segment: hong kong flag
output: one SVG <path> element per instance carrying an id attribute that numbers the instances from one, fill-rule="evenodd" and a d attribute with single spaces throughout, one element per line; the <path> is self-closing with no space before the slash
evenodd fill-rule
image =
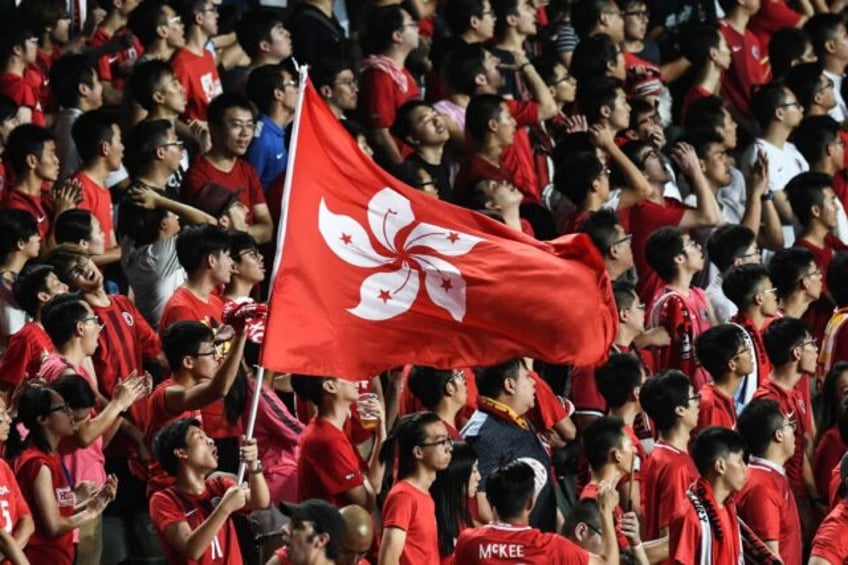
<path id="1" fill-rule="evenodd" d="M 439 201 L 398 181 L 371 161 L 332 114 L 302 72 L 306 86 L 299 99 L 293 133 L 264 344 L 261 356 L 262 365 L 270 370 L 363 379 L 395 366 L 412 363 L 444 368 L 493 364 L 522 355 L 550 362 L 588 364 L 602 360 L 617 330 L 617 311 L 601 257 L 585 235 L 568 236 L 549 243 L 540 242 L 480 214 Z"/>

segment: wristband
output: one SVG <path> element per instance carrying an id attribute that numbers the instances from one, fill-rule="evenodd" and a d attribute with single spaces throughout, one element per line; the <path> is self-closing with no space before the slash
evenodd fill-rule
<path id="1" fill-rule="evenodd" d="M 775 200 L 774 199 L 774 192 L 770 190 L 767 191 L 767 192 L 763 194 L 760 198 L 763 203 L 767 202 Z"/>
<path id="2" fill-rule="evenodd" d="M 257 461 L 257 465 L 255 469 L 248 471 L 253 475 L 257 475 L 262 473 L 263 469 L 262 465 L 260 461 Z"/>

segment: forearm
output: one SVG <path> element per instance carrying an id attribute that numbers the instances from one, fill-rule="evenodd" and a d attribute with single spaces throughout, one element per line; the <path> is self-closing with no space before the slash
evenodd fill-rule
<path id="1" fill-rule="evenodd" d="M 31 515 L 28 515 L 21 517 L 13 530 L 12 535 L 19 548 L 24 548 L 29 541 L 35 530 L 34 521 Z"/>
<path id="2" fill-rule="evenodd" d="M 758 234 L 761 225 L 762 217 L 762 206 L 763 204 L 758 193 L 749 193 L 747 197 L 746 205 L 744 213 L 740 223 L 744 226 L 749 228 L 755 235 Z"/>
<path id="3" fill-rule="evenodd" d="M 219 531 L 225 524 L 230 515 L 223 505 L 219 504 L 202 524 L 194 530 L 186 537 L 185 542 L 180 551 L 183 557 L 188 560 L 199 560 L 208 548 Z"/>
<path id="4" fill-rule="evenodd" d="M 273 231 L 273 227 L 270 222 L 270 217 L 268 222 L 259 222 L 249 225 L 247 231 L 256 241 L 259 244 L 269 243 Z"/>
<path id="5" fill-rule="evenodd" d="M 383 442 L 385 439 L 385 428 L 381 422 L 381 432 L 375 435 L 374 444 L 368 462 L 367 478 L 375 495 L 380 489 L 384 479 L 385 469 L 385 463 L 381 461 L 379 457 Z"/>
<path id="6" fill-rule="evenodd" d="M 378 128 L 374 130 L 372 138 L 376 147 L 374 147 L 392 163 L 396 164 L 400 164 L 403 160 L 396 143 L 395 142 L 390 133 L 388 128 Z"/>
<path id="7" fill-rule="evenodd" d="M 240 332 L 233 340 L 231 347 L 226 359 L 209 384 L 207 401 L 204 405 L 219 399 L 225 396 L 231 387 L 238 373 L 238 371 L 243 354 L 246 341 L 246 333 Z"/>
<path id="8" fill-rule="evenodd" d="M 684 57 L 680 57 L 677 59 L 661 66 L 661 79 L 664 83 L 668 84 L 680 78 L 691 66 L 691 62 Z"/>
<path id="9" fill-rule="evenodd" d="M 653 189 L 648 180 L 635 164 L 625 155 L 617 145 L 613 144 L 607 150 L 613 162 L 622 170 L 628 186 L 633 192 L 635 199 L 631 206 L 648 197 L 651 193 Z"/>
<path id="10" fill-rule="evenodd" d="M 247 502 L 247 506 L 251 510 L 267 509 L 271 503 L 270 493 L 267 482 L 262 472 L 255 472 L 255 470 L 248 469 L 248 484 L 250 491 L 250 496 Z"/>
<path id="11" fill-rule="evenodd" d="M 90 419 L 79 427 L 76 433 L 76 439 L 82 447 L 87 447 L 93 443 L 97 438 L 103 436 L 116 421 L 120 418 L 121 414 L 126 408 L 119 402 L 112 400 L 105 407 L 96 417 Z"/>
<path id="12" fill-rule="evenodd" d="M 649 563 L 663 563 L 669 559 L 669 541 L 667 535 L 666 536 L 653 540 L 643 542 L 643 546 L 647 555 Z"/>
<path id="13" fill-rule="evenodd" d="M 689 179 L 697 199 L 697 209 L 703 220 L 705 226 L 714 226 L 720 223 L 721 219 L 721 213 L 716 199 L 710 188 L 704 175 L 699 169 Z"/>
<path id="14" fill-rule="evenodd" d="M 778 213 L 773 201 L 768 201 L 763 203 L 762 208 L 762 221 L 758 236 L 760 246 L 767 249 L 777 251 L 784 248 L 784 237 L 782 227 Z"/>
<path id="15" fill-rule="evenodd" d="M 555 101 L 549 89 L 532 64 L 527 63 L 521 67 L 527 86 L 539 106 L 538 111 L 540 121 L 545 121 L 555 116 L 559 110 Z"/>
<path id="16" fill-rule="evenodd" d="M 157 207 L 172 212 L 190 224 L 207 224 L 216 225 L 217 221 L 214 217 L 193 207 L 160 195 L 156 202 Z"/>
<path id="17" fill-rule="evenodd" d="M 601 512 L 602 532 L 602 538 L 603 556 L 606 563 L 618 565 L 620 561 L 619 548 L 612 512 Z"/>
<path id="18" fill-rule="evenodd" d="M 104 253 L 97 255 L 93 255 L 91 258 L 95 265 L 102 266 L 118 262 L 120 261 L 122 251 L 120 246 L 116 246 L 104 251 Z"/>
<path id="19" fill-rule="evenodd" d="M 13 536 L 0 528 L 0 555 L 7 560 L 16 565 L 18 564 L 29 563 L 22 550 L 22 547 Z"/>

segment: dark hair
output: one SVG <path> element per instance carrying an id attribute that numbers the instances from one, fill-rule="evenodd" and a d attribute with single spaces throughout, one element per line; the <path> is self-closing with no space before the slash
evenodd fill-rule
<path id="1" fill-rule="evenodd" d="M 479 394 L 491 398 L 496 398 L 502 394 L 504 389 L 504 383 L 507 378 L 517 378 L 518 375 L 525 362 L 522 358 L 517 358 L 495 365 L 481 368 L 477 371 L 475 380 Z"/>
<path id="2" fill-rule="evenodd" d="M 136 174 L 142 169 L 156 160 L 156 153 L 168 140 L 169 132 L 174 130 L 174 125 L 170 120 L 164 119 L 141 121 L 132 128 L 129 134 L 126 145 L 126 159 L 129 169 Z"/>
<path id="3" fill-rule="evenodd" d="M 155 456 L 164 470 L 171 475 L 176 475 L 179 469 L 179 461 L 174 452 L 177 449 L 187 448 L 187 435 L 190 427 L 196 427 L 202 429 L 200 421 L 194 418 L 183 418 L 176 421 L 169 423 L 156 434 L 153 440 L 153 447 Z"/>
<path id="4" fill-rule="evenodd" d="M 344 59 L 328 57 L 324 57 L 319 59 L 311 70 L 310 77 L 313 81 L 315 88 L 319 89 L 323 86 L 327 86 L 332 87 L 340 74 L 345 70 L 349 70 L 356 76 L 358 72 L 356 66 L 349 61 Z"/>
<path id="5" fill-rule="evenodd" d="M 453 447 L 450 465 L 446 469 L 437 473 L 436 478 L 430 487 L 429 492 L 435 503 L 436 511 L 436 518 L 440 555 L 445 556 L 451 555 L 455 548 L 455 541 L 459 534 L 460 530 L 473 525 L 468 503 L 469 497 L 468 484 L 474 465 L 478 458 L 472 446 L 464 442 L 456 442 Z"/>
<path id="6" fill-rule="evenodd" d="M 262 41 L 271 42 L 271 34 L 274 27 L 278 25 L 282 24 L 282 20 L 272 11 L 265 9 L 252 9 L 242 14 L 240 19 L 235 23 L 235 32 L 237 40 L 242 49 L 251 60 L 256 58 L 259 53 L 259 45 Z"/>
<path id="7" fill-rule="evenodd" d="M 259 247 L 255 239 L 248 233 L 240 231 L 233 231 L 228 234 L 230 238 L 230 255 L 235 262 L 240 262 L 240 256 L 246 251 L 259 251 Z"/>
<path id="8" fill-rule="evenodd" d="M 807 34 L 818 59 L 821 61 L 828 55 L 826 45 L 827 42 L 835 39 L 840 25 L 845 25 L 841 15 L 828 13 L 826 14 L 817 14 L 807 19 L 803 26 L 803 30 Z"/>
<path id="9" fill-rule="evenodd" d="M 643 369 L 640 360 L 632 353 L 612 353 L 606 362 L 596 368 L 594 372 L 595 383 L 599 392 L 610 408 L 620 408 L 628 402 L 633 391 L 642 384 Z"/>
<path id="10" fill-rule="evenodd" d="M 697 130 L 688 130 L 678 141 L 692 145 L 699 159 L 704 159 L 706 158 L 711 145 L 718 145 L 724 149 L 724 140 L 723 136 L 713 129 L 701 129 Z"/>
<path id="11" fill-rule="evenodd" d="M 65 294 L 52 297 L 42 308 L 42 325 L 53 343 L 57 347 L 65 344 L 71 340 L 76 330 L 77 325 L 90 314 L 80 294 L 75 292 L 70 292 Z"/>
<path id="12" fill-rule="evenodd" d="M 825 202 L 824 189 L 832 187 L 832 179 L 829 174 L 809 171 L 798 174 L 789 181 L 785 188 L 785 193 L 793 213 L 804 227 L 808 226 L 813 219 L 812 212 L 813 206 L 823 207 Z"/>
<path id="13" fill-rule="evenodd" d="M 25 47 L 26 41 L 35 35 L 27 22 L 18 16 L 14 15 L 10 18 L 4 18 L 0 26 L 0 64 L 5 67 L 13 55 L 13 51 L 15 47 Z"/>
<path id="14" fill-rule="evenodd" d="M 573 52 L 571 64 L 569 68 L 570 73 L 580 82 L 596 77 L 602 77 L 606 75 L 610 64 L 614 65 L 620 54 L 618 47 L 609 35 L 603 33 L 599 33 L 580 40 Z"/>
<path id="15" fill-rule="evenodd" d="M 727 298 L 741 310 L 745 310 L 752 306 L 760 286 L 765 280 L 769 280 L 769 275 L 767 269 L 763 266 L 759 264 L 745 264 L 733 267 L 728 271 L 722 283 L 722 290 Z"/>
<path id="16" fill-rule="evenodd" d="M 621 81 L 608 77 L 594 77 L 592 78 L 579 81 L 577 87 L 576 100 L 577 104 L 585 115 L 590 124 L 594 124 L 600 122 L 602 108 L 606 107 L 612 110 L 615 106 L 619 91 L 624 89 Z"/>
<path id="17" fill-rule="evenodd" d="M 778 79 L 784 76 L 791 68 L 794 62 L 798 60 L 804 55 L 807 45 L 811 43 L 810 39 L 807 33 L 802 29 L 791 27 L 784 27 L 776 31 L 772 36 L 768 49 L 769 61 L 771 65 L 773 76 Z"/>
<path id="18" fill-rule="evenodd" d="M 796 146 L 798 150 L 810 164 L 814 166 L 822 160 L 826 154 L 828 146 L 836 142 L 840 133 L 840 126 L 830 115 L 806 116 L 793 131 L 790 139 Z"/>
<path id="19" fill-rule="evenodd" d="M 82 162 L 86 164 L 99 157 L 101 143 L 111 143 L 115 134 L 113 127 L 119 124 L 113 112 L 103 109 L 86 112 L 79 116 L 71 128 L 71 134 Z"/>
<path id="20" fill-rule="evenodd" d="M 41 304 L 38 298 L 38 294 L 42 292 L 48 292 L 47 279 L 50 274 L 56 274 L 55 270 L 52 266 L 43 264 L 34 264 L 25 268 L 16 279 L 13 286 L 13 293 L 15 301 L 28 315 L 34 319 L 38 318 L 38 314 Z"/>
<path id="21" fill-rule="evenodd" d="M 52 394 L 58 394 L 49 386 L 27 386 L 17 399 L 17 414 L 10 427 L 9 437 L 5 446 L 5 457 L 11 460 L 18 457 L 27 447 L 34 446 L 42 452 L 48 453 L 52 451 L 39 418 L 48 417 L 52 412 Z M 22 439 L 19 428 L 19 424 L 26 428 L 29 433 Z"/>
<path id="22" fill-rule="evenodd" d="M 811 263 L 815 263 L 815 257 L 811 251 L 805 248 L 794 247 L 777 251 L 769 263 L 768 268 L 770 277 L 777 290 L 778 297 L 785 299 L 797 288 L 798 284 L 807 271 Z"/>
<path id="23" fill-rule="evenodd" d="M 151 59 L 137 64 L 134 68 L 129 80 L 129 87 L 135 101 L 145 110 L 150 111 L 158 105 L 153 98 L 154 93 L 159 89 L 166 77 L 173 76 L 173 71 L 167 62 L 157 59 Z"/>
<path id="24" fill-rule="evenodd" d="M 614 449 L 622 449 L 623 441 L 626 434 L 623 421 L 618 416 L 603 416 L 594 420 L 583 430 L 581 442 L 584 454 L 592 471 L 599 472 L 609 461 L 609 453 Z"/>
<path id="25" fill-rule="evenodd" d="M 213 255 L 217 256 L 224 252 L 229 252 L 230 246 L 230 238 L 224 230 L 216 226 L 208 225 L 188 226 L 182 230 L 177 238 L 177 254 L 180 264 L 189 276 L 197 272 L 204 264 L 208 257 Z"/>
<path id="26" fill-rule="evenodd" d="M 212 343 L 214 339 L 214 334 L 211 328 L 197 321 L 191 320 L 176 321 L 165 328 L 162 334 L 162 350 L 167 360 L 172 373 L 178 371 L 185 357 L 197 354 L 202 343 Z"/>
<path id="27" fill-rule="evenodd" d="M 34 236 L 39 234 L 37 222 L 30 212 L 18 209 L 2 209 L 0 212 L 0 259 L 4 260 L 12 253 L 18 250 L 18 246 L 19 242 L 25 242 Z"/>
<path id="28" fill-rule="evenodd" d="M 619 310 L 623 310 L 631 307 L 635 301 L 639 301 L 638 293 L 635 284 L 623 278 L 613 281 L 612 286 L 614 296 L 617 309 Z"/>
<path id="29" fill-rule="evenodd" d="M 271 64 L 255 67 L 250 73 L 245 87 L 245 91 L 248 97 L 261 113 L 269 114 L 275 102 L 275 90 L 284 90 L 284 80 L 282 74 L 283 70 L 292 73 L 289 69 L 281 65 Z M 293 75 L 296 81 L 297 75 Z"/>
<path id="30" fill-rule="evenodd" d="M 705 477 L 713 467 L 716 460 L 727 457 L 733 453 L 745 453 L 745 444 L 741 436 L 733 430 L 716 426 L 711 426 L 703 430 L 695 437 L 692 448 L 692 458 L 700 474 Z"/>
<path id="31" fill-rule="evenodd" d="M 572 508 L 566 517 L 562 530 L 562 535 L 573 540 L 577 526 L 581 523 L 586 524 L 591 530 L 600 532 L 602 527 L 601 522 L 600 510 L 596 499 L 585 498 L 578 501 Z"/>
<path id="32" fill-rule="evenodd" d="M 165 18 L 165 11 L 164 9 L 167 4 L 166 0 L 146 0 L 138 5 L 128 16 L 127 27 L 138 39 L 145 49 L 149 48 L 158 38 L 158 28 L 169 24 Z"/>
<path id="33" fill-rule="evenodd" d="M 535 472 L 529 464 L 519 460 L 514 460 L 502 466 L 491 473 L 486 480 L 485 487 L 486 498 L 497 513 L 498 518 L 503 521 L 513 519 L 521 515 L 535 495 Z"/>
<path id="34" fill-rule="evenodd" d="M 595 29 L 601 16 L 605 10 L 609 9 L 610 4 L 616 5 L 613 0 L 576 0 L 571 8 L 571 23 L 575 31 L 582 41 Z"/>
<path id="35" fill-rule="evenodd" d="M 686 113 L 683 125 L 686 130 L 697 130 L 706 129 L 717 130 L 723 128 L 724 118 L 724 113 L 727 109 L 726 102 L 714 94 L 697 100 L 693 102 L 690 108 Z"/>
<path id="36" fill-rule="evenodd" d="M 734 260 L 745 255 L 747 250 L 756 240 L 756 234 L 748 227 L 737 224 L 728 224 L 718 228 L 710 235 L 707 245 L 708 255 L 721 273 L 726 272 L 733 264 Z"/>
<path id="37" fill-rule="evenodd" d="M 747 344 L 743 329 L 735 324 L 721 324 L 716 326 L 709 328 L 698 336 L 695 341 L 696 356 L 701 364 L 717 383 L 723 383 L 728 370 L 728 363 L 735 358 L 739 349 Z"/>
<path id="38" fill-rule="evenodd" d="M 184 25 L 186 38 L 192 29 L 197 26 L 196 19 L 196 15 L 204 9 L 206 5 L 206 0 L 174 0 L 172 6 L 180 16 Z"/>
<path id="39" fill-rule="evenodd" d="M 829 264 L 826 280 L 828 289 L 834 301 L 839 308 L 845 307 L 848 303 L 848 270 L 848 252 L 844 251 L 840 251 L 833 255 Z"/>
<path id="40" fill-rule="evenodd" d="M 645 250 L 647 262 L 656 272 L 663 281 L 669 281 L 676 275 L 677 269 L 675 262 L 676 257 L 684 253 L 683 232 L 677 227 L 664 227 L 658 229 L 650 234 L 647 241 Z"/>
<path id="41" fill-rule="evenodd" d="M 678 418 L 675 412 L 677 407 L 688 407 L 690 394 L 691 383 L 689 377 L 681 371 L 672 369 L 655 375 L 642 386 L 640 393 L 640 403 L 643 409 L 654 423 L 660 432 L 666 432 L 672 429 L 677 422 Z"/>
<path id="42" fill-rule="evenodd" d="M 507 17 L 511 15 L 518 15 L 519 0 L 490 0 L 491 7 L 494 12 L 495 20 L 494 33 L 495 37 L 503 37 L 508 28 L 507 21 Z"/>
<path id="43" fill-rule="evenodd" d="M 616 226 L 621 223 L 615 211 L 608 208 L 602 208 L 589 214 L 588 218 L 583 222 L 579 229 L 579 233 L 586 233 L 603 256 L 607 256 L 612 246 L 618 237 Z"/>
<path id="44" fill-rule="evenodd" d="M 130 197 L 125 197 L 118 208 L 118 225 L 121 236 L 130 238 L 136 247 L 142 247 L 154 243 L 158 238 L 160 224 L 166 217 L 168 212 L 165 208 L 146 209 L 132 201 Z"/>
<path id="45" fill-rule="evenodd" d="M 478 143 L 483 142 L 488 132 L 489 124 L 490 120 L 498 120 L 503 112 L 509 112 L 503 106 L 504 102 L 503 98 L 495 94 L 482 94 L 473 97 L 469 103 L 466 112 L 466 119 L 465 130 L 470 139 Z"/>
<path id="46" fill-rule="evenodd" d="M 483 18 L 484 4 L 484 0 L 453 0 L 450 2 L 445 3 L 443 16 L 452 35 L 459 36 L 471 29 L 471 25 L 470 21 L 472 16 L 481 19 Z"/>
<path id="47" fill-rule="evenodd" d="M 590 194 L 594 181 L 599 178 L 605 169 L 603 164 L 593 152 L 582 151 L 570 155 L 564 160 L 557 163 L 555 167 L 554 178 L 554 188 L 559 192 L 569 198 L 571 202 L 580 207 Z"/>
<path id="48" fill-rule="evenodd" d="M 207 109 L 207 120 L 210 126 L 221 127 L 224 125 L 224 117 L 227 111 L 233 108 L 244 110 L 250 112 L 254 120 L 258 111 L 248 97 L 238 92 L 231 91 L 225 92 L 215 97 L 210 103 Z"/>
<path id="49" fill-rule="evenodd" d="M 775 400 L 763 398 L 758 398 L 749 402 L 739 416 L 737 422 L 737 429 L 740 435 L 744 440 L 751 454 L 761 458 L 766 452 L 773 439 L 774 432 L 781 428 L 783 424 L 784 415 L 780 408 L 780 404 Z"/>
<path id="50" fill-rule="evenodd" d="M 298 375 L 296 374 L 291 377 L 292 388 L 297 396 L 314 404 L 317 406 L 321 405 L 324 392 L 323 384 L 332 379 L 323 377 L 304 375 Z"/>
<path id="51" fill-rule="evenodd" d="M 445 60 L 445 81 L 450 88 L 458 93 L 473 96 L 477 90 L 476 77 L 481 74 L 486 74 L 484 65 L 487 49 L 480 43 L 468 44 L 462 43 L 458 45 L 447 54 Z"/>
<path id="52" fill-rule="evenodd" d="M 792 350 L 802 344 L 810 335 L 810 331 L 804 322 L 798 319 L 783 317 L 775 320 L 768 326 L 763 334 L 764 345 L 769 359 L 773 365 L 777 367 L 782 366 L 790 362 L 792 358 Z"/>
<path id="53" fill-rule="evenodd" d="M 754 117 L 761 130 L 766 130 L 771 123 L 775 120 L 775 112 L 785 103 L 786 95 L 786 88 L 782 83 L 772 82 L 761 87 L 752 94 L 750 107 Z"/>
<path id="54" fill-rule="evenodd" d="M 452 370 L 444 370 L 423 366 L 414 366 L 408 378 L 407 384 L 413 395 L 421 401 L 423 406 L 430 410 L 435 409 L 439 402 L 444 396 L 446 386 L 453 378 L 454 375 Z"/>
<path id="55" fill-rule="evenodd" d="M 18 14 L 25 23 L 27 28 L 36 34 L 40 38 L 51 27 L 55 27 L 58 21 L 64 17 L 67 17 L 67 6 L 64 0 L 23 0 L 18 7 Z"/>
<path id="56" fill-rule="evenodd" d="M 90 240 L 92 236 L 92 220 L 93 216 L 91 212 L 83 209 L 75 208 L 63 212 L 56 217 L 54 224 L 54 237 L 57 244 L 68 243 L 78 244 L 82 240 Z"/>
<path id="57" fill-rule="evenodd" d="M 5 162 L 9 164 L 16 177 L 21 178 L 28 170 L 27 158 L 32 154 L 40 160 L 43 156 L 46 143 L 54 141 L 53 134 L 46 128 L 32 124 L 23 124 L 16 127 L 9 135 L 3 156 Z"/>
<path id="58" fill-rule="evenodd" d="M 49 72 L 49 79 L 50 89 L 59 105 L 65 108 L 75 108 L 79 106 L 81 96 L 79 89 L 81 84 L 93 89 L 95 76 L 95 62 L 90 56 L 76 53 L 68 53 L 59 57 L 52 65 Z"/>
<path id="59" fill-rule="evenodd" d="M 83 248 L 76 244 L 64 243 L 53 248 L 44 259 L 44 262 L 52 266 L 56 269 L 57 276 L 64 282 L 70 284 L 68 269 L 82 260 L 90 256 Z"/>
<path id="60" fill-rule="evenodd" d="M 415 471 L 417 461 L 413 453 L 415 448 L 426 442 L 426 427 L 441 422 L 439 416 L 432 412 L 416 412 L 402 417 L 397 421 L 395 429 L 385 441 L 380 452 L 380 458 L 387 466 L 387 479 L 384 483 L 384 491 L 391 484 L 392 478 L 391 469 L 395 461 L 397 464 L 396 480 L 403 480 Z"/>
<path id="61" fill-rule="evenodd" d="M 16 116 L 18 108 L 17 103 L 5 95 L 0 95 L 0 123 L 4 122 Z"/>
<path id="62" fill-rule="evenodd" d="M 52 383 L 51 387 L 62 396 L 72 410 L 78 410 L 94 408 L 96 405 L 96 398 L 87 380 L 83 377 L 77 374 L 62 376 Z"/>
<path id="63" fill-rule="evenodd" d="M 366 25 L 366 33 L 363 35 L 364 43 L 363 47 L 366 54 L 377 54 L 385 52 L 392 44 L 392 38 L 394 33 L 403 27 L 403 13 L 404 9 L 398 4 L 393 4 L 376 7 L 374 7 L 368 17 Z"/>
<path id="64" fill-rule="evenodd" d="M 785 84 L 795 95 L 801 105 L 807 110 L 809 110 L 819 86 L 820 79 L 823 72 L 823 67 L 820 62 L 799 63 L 788 71 L 784 80 Z"/>
<path id="65" fill-rule="evenodd" d="M 710 51 L 713 49 L 719 49 L 721 38 L 720 32 L 715 26 L 709 25 L 691 25 L 686 27 L 686 32 L 679 35 L 681 54 L 697 69 L 701 68 L 706 65 L 710 58 Z"/>
<path id="66" fill-rule="evenodd" d="M 396 137 L 403 140 L 414 136 L 415 130 L 415 124 L 412 119 L 413 113 L 419 108 L 423 107 L 428 108 L 432 108 L 432 106 L 421 100 L 413 99 L 406 102 L 399 107 L 395 114 L 395 119 L 390 129 L 391 133 Z"/>
<path id="67" fill-rule="evenodd" d="M 817 445 L 824 433 L 837 423 L 839 412 L 840 414 L 840 392 L 837 388 L 837 384 L 842 374 L 848 370 L 848 361 L 837 361 L 829 370 L 823 382 L 818 413 L 816 445 Z"/>

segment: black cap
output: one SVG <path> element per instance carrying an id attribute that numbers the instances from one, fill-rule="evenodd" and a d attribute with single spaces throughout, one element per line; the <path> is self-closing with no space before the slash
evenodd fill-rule
<path id="1" fill-rule="evenodd" d="M 346 528 L 344 520 L 338 509 L 325 501 L 320 499 L 309 499 L 299 504 L 283 503 L 279 505 L 281 512 L 295 520 L 313 522 L 316 532 L 329 534 L 331 540 L 337 544 L 341 543 L 345 535 Z"/>

